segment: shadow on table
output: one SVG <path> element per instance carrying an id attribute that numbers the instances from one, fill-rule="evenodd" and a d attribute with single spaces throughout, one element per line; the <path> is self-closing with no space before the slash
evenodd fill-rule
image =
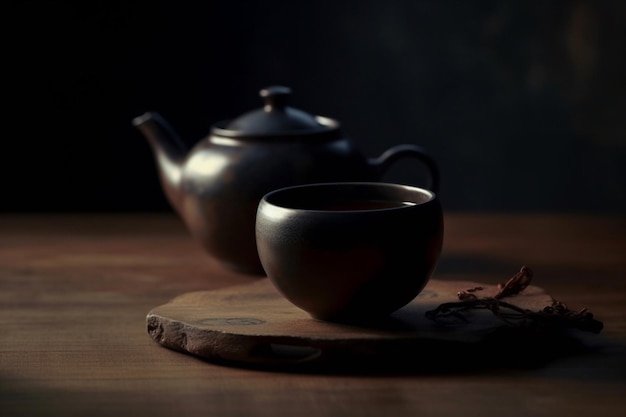
<path id="1" fill-rule="evenodd" d="M 487 373 L 498 370 L 536 370 L 548 367 L 554 362 L 580 357 L 586 361 L 607 363 L 606 352 L 620 352 L 621 359 L 617 358 L 614 364 L 621 368 L 622 379 L 626 379 L 626 348 L 622 346 L 611 346 L 611 342 L 596 335 L 592 337 L 584 337 L 572 331 L 550 332 L 540 332 L 515 328 L 502 327 L 485 338 L 479 343 L 460 343 L 456 341 L 446 343 L 439 340 L 428 341 L 422 340 L 416 343 L 407 342 L 403 347 L 394 346 L 387 349 L 383 346 L 375 346 L 375 353 L 366 351 L 358 352 L 352 347 L 345 351 L 341 349 L 325 350 L 321 356 L 312 348 L 277 345 L 265 346 L 263 352 L 256 352 L 269 360 L 265 363 L 258 363 L 200 359 L 207 362 L 225 366 L 279 372 L 368 375 L 447 374 L 466 374 Z M 590 377 L 582 372 L 581 377 Z"/>

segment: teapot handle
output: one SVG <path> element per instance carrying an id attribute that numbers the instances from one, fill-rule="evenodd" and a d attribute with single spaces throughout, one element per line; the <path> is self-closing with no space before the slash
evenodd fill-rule
<path id="1" fill-rule="evenodd" d="M 416 158 L 422 162 L 428 170 L 430 182 L 428 189 L 436 193 L 439 191 L 440 175 L 438 165 L 431 155 L 423 148 L 419 146 L 411 144 L 402 144 L 391 147 L 378 157 L 369 159 L 369 163 L 376 169 L 379 177 L 383 175 L 397 160 L 408 157 Z"/>

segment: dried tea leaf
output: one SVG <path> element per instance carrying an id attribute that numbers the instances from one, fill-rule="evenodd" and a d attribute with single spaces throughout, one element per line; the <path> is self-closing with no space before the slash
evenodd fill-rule
<path id="1" fill-rule="evenodd" d="M 525 290 L 531 282 L 534 274 L 531 269 L 524 265 L 521 268 L 519 272 L 514 275 L 504 284 L 498 284 L 498 288 L 499 290 L 493 298 L 499 299 L 507 297 L 518 294 Z"/>
<path id="2" fill-rule="evenodd" d="M 439 322 L 452 320 L 459 322 L 470 323 L 463 313 L 469 310 L 488 310 L 508 325 L 518 327 L 551 328 L 574 328 L 595 333 L 599 333 L 603 328 L 603 323 L 595 318 L 586 308 L 576 312 L 568 309 L 566 305 L 557 301 L 539 311 L 533 311 L 519 307 L 501 299 L 520 294 L 529 286 L 533 276 L 533 271 L 525 265 L 522 268 L 504 284 L 498 285 L 498 292 L 492 297 L 477 297 L 476 292 L 483 290 L 483 287 L 476 287 L 460 291 L 456 294 L 460 301 L 444 303 L 436 308 L 425 313 L 427 318 Z"/>

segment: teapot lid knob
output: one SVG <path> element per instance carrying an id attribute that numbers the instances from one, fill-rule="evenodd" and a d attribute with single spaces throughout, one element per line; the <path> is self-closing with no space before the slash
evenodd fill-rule
<path id="1" fill-rule="evenodd" d="M 293 91 L 289 87 L 283 86 L 271 86 L 260 90 L 259 94 L 264 100 L 264 109 L 267 111 L 277 110 L 281 110 L 285 108 L 287 104 L 287 100 Z"/>

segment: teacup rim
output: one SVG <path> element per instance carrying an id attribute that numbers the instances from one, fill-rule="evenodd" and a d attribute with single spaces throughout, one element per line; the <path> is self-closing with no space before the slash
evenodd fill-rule
<path id="1" fill-rule="evenodd" d="M 362 210 L 342 210 L 347 213 L 352 212 L 373 212 L 384 211 L 405 210 L 417 207 L 420 207 L 432 202 L 438 198 L 435 192 L 422 187 L 408 184 L 382 181 L 334 181 L 332 182 L 320 182 L 292 185 L 279 188 L 268 192 L 262 197 L 261 202 L 275 207 L 279 207 L 286 210 L 293 210 L 311 212 L 323 212 L 328 210 L 296 208 L 278 204 L 269 200 L 274 196 L 295 189 L 340 186 L 371 186 L 408 189 L 412 191 L 417 191 L 427 196 L 426 200 L 418 204 L 412 205 Z"/>

